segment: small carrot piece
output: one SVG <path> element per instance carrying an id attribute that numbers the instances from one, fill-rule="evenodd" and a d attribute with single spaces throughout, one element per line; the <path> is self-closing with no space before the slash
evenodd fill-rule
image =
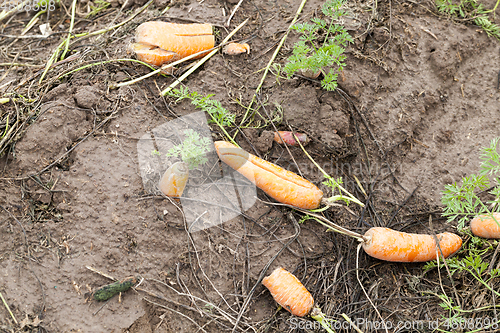
<path id="1" fill-rule="evenodd" d="M 404 233 L 387 228 L 379 227 L 373 227 L 368 230 L 363 237 L 367 240 L 361 244 L 365 252 L 371 256 L 382 260 L 396 262 L 423 262 L 437 259 L 437 254 L 440 253 L 436 248 L 436 242 L 432 235 Z M 448 232 L 435 235 L 439 241 L 440 248 L 445 259 L 459 250 L 462 244 L 462 240 L 459 236 Z"/>
<path id="2" fill-rule="evenodd" d="M 299 144 L 296 140 L 294 136 L 294 133 L 290 131 L 277 131 L 279 132 L 274 132 L 274 141 L 275 141 L 280 144 L 284 142 L 289 145 L 294 146 L 299 146 Z M 305 144 L 308 142 L 308 138 L 306 134 L 304 133 L 295 133 L 295 135 L 298 139 L 298 140 L 301 144 Z"/>
<path id="3" fill-rule="evenodd" d="M 250 53 L 250 46 L 246 43 L 241 44 L 237 43 L 230 43 L 223 47 L 223 53 L 230 55 L 238 55 L 242 53 Z"/>
<path id="4" fill-rule="evenodd" d="M 130 49 L 136 54 L 138 60 L 145 62 L 152 65 L 159 66 L 178 60 L 179 60 L 180 56 L 175 52 L 167 51 L 152 45 L 139 43 L 134 43 L 130 45 Z"/>
<path id="5" fill-rule="evenodd" d="M 282 268 L 278 268 L 271 272 L 273 273 L 262 280 L 262 284 L 270 291 L 275 301 L 292 314 L 301 317 L 303 317 L 310 313 L 314 304 L 314 300 L 312 296 L 309 292 L 303 285 L 294 275 Z"/>
<path id="6" fill-rule="evenodd" d="M 176 162 L 166 170 L 161 179 L 159 183 L 159 187 L 162 192 L 167 196 L 176 197 L 181 197 L 187 182 L 189 175 L 189 170 L 187 164 L 183 162 Z"/>
<path id="7" fill-rule="evenodd" d="M 282 203 L 304 209 L 314 209 L 320 206 L 323 193 L 320 189 L 310 182 L 294 173 L 284 169 L 274 164 L 259 158 L 228 142 L 222 141 L 216 141 L 214 144 L 220 159 L 225 163 L 241 174 L 274 199 Z"/>
<path id="8" fill-rule="evenodd" d="M 492 216 L 487 214 L 479 215 L 472 219 L 470 223 L 471 230 L 474 235 L 479 237 L 493 239 L 500 239 L 500 229 L 499 225 L 500 221 L 500 213 L 492 213 Z"/>
<path id="9" fill-rule="evenodd" d="M 177 53 L 180 59 L 199 52 L 213 48 L 215 43 L 215 39 L 212 33 L 212 26 L 209 24 L 178 24 L 156 21 L 142 23 L 137 29 L 135 37 L 137 43 L 150 45 L 166 51 Z M 204 53 L 195 58 L 201 58 L 206 54 Z"/>

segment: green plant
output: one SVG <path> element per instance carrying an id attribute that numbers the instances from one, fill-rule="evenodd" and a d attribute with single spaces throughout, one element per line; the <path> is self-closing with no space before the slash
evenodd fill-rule
<path id="1" fill-rule="evenodd" d="M 445 189 L 443 192 L 442 202 L 444 206 L 443 216 L 447 217 L 449 222 L 454 220 L 458 220 L 458 229 L 463 229 L 467 220 L 472 217 L 481 214 L 487 214 L 493 217 L 492 212 L 499 212 L 500 192 L 500 178 L 495 176 L 500 172 L 500 156 L 497 149 L 500 138 L 495 138 L 490 142 L 490 147 L 482 149 L 480 154 L 481 162 L 479 175 L 474 174 L 462 178 L 461 184 L 456 183 L 449 185 L 445 185 Z M 488 193 L 492 196 L 493 200 L 483 201 L 479 196 L 479 192 L 485 191 L 489 189 Z M 494 180 L 489 180 L 492 175 Z"/>
<path id="2" fill-rule="evenodd" d="M 354 41 L 342 25 L 337 23 L 339 19 L 348 13 L 341 9 L 346 0 L 329 0 L 323 4 L 322 9 L 325 19 L 317 18 L 313 18 L 310 23 L 305 23 L 295 24 L 292 28 L 301 34 L 300 39 L 293 47 L 293 54 L 289 57 L 288 62 L 283 69 L 286 74 L 290 77 L 295 73 L 301 71 L 303 72 L 316 73 L 321 70 L 325 76 L 321 82 L 322 87 L 329 91 L 336 90 L 338 71 L 343 70 L 345 57 L 344 53 L 346 44 Z M 329 70 L 325 73 L 324 69 L 329 67 Z"/>
<path id="3" fill-rule="evenodd" d="M 180 101 L 184 99 L 189 99 L 194 106 L 206 112 L 211 116 L 212 120 L 211 122 L 219 124 L 221 126 L 233 126 L 235 119 L 235 115 L 231 113 L 226 109 L 222 107 L 221 102 L 209 98 L 215 95 L 210 94 L 204 97 L 196 92 L 189 92 L 189 89 L 181 86 L 179 89 L 174 89 L 167 92 L 168 96 L 176 98 L 176 102 Z"/>
<path id="4" fill-rule="evenodd" d="M 185 138 L 181 144 L 177 145 L 170 149 L 166 155 L 168 157 L 176 157 L 180 155 L 182 161 L 188 164 L 189 169 L 194 169 L 200 165 L 204 164 L 209 160 L 205 157 L 205 153 L 209 151 L 211 142 L 209 138 L 205 137 L 200 137 L 199 133 L 191 129 L 185 129 L 184 132 Z"/>
<path id="5" fill-rule="evenodd" d="M 494 12 L 500 3 L 500 0 L 498 0 L 493 10 L 485 10 L 484 5 L 475 0 L 460 0 L 459 2 L 451 0 L 436 0 L 436 6 L 439 12 L 445 14 L 462 19 L 470 20 L 483 29 L 489 36 L 493 36 L 500 40 L 500 26 L 491 22 L 486 13 Z"/>
<path id="6" fill-rule="evenodd" d="M 111 4 L 112 3 L 102 0 L 96 0 L 95 2 L 95 6 L 94 4 L 90 4 L 90 10 L 89 14 L 87 14 L 86 18 L 90 18 L 94 16 L 95 16 L 102 11 L 107 9 Z"/>

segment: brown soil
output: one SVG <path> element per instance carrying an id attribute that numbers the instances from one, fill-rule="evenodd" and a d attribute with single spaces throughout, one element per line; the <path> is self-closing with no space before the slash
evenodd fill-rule
<path id="1" fill-rule="evenodd" d="M 187 233 L 178 201 L 169 201 L 144 187 L 139 165 L 138 140 L 160 125 L 198 110 L 188 102 L 159 97 L 158 90 L 166 88 L 172 77 L 156 76 L 134 85 L 111 90 L 109 85 L 148 73 L 149 69 L 132 62 L 113 62 L 81 70 L 59 78 L 64 72 L 98 60 L 131 58 L 126 49 L 138 24 L 159 16 L 167 4 L 156 0 L 147 10 L 122 27 L 104 35 L 79 41 L 70 47 L 70 55 L 81 50 L 82 58 L 52 68 L 40 85 L 34 74 L 43 67 L 2 67 L 1 95 L 13 91 L 35 101 L 0 104 L 0 134 L 5 130 L 6 115 L 19 120 L 19 131 L 10 138 L 0 162 L 0 291 L 20 325 L 16 325 L 4 305 L 0 305 L 0 332 L 230 332 L 248 294 L 253 293 L 237 330 L 294 332 L 294 323 L 309 323 L 278 309 L 271 296 L 260 284 L 252 291 L 267 263 L 284 248 L 267 270 L 282 266 L 295 273 L 312 293 L 323 312 L 337 321 L 343 312 L 353 319 L 379 320 L 358 283 L 356 272 L 356 244 L 345 236 L 328 232 L 314 220 L 295 226 L 288 208 L 272 205 L 263 192 L 258 191 L 259 200 L 241 216 L 202 231 Z M 351 35 L 357 37 L 347 51 L 346 67 L 339 77 L 339 92 L 324 92 L 317 81 L 296 77 L 289 80 L 269 73 L 263 86 L 261 115 L 283 113 L 277 128 L 287 130 L 287 124 L 313 138 L 306 149 L 330 175 L 343 178 L 347 189 L 368 203 L 366 209 L 350 206 L 356 217 L 336 206 L 324 215 L 339 224 L 361 233 L 371 226 L 388 226 L 399 230 L 428 232 L 429 215 L 434 218 L 433 231 L 453 230 L 439 215 L 443 186 L 478 171 L 479 149 L 498 136 L 500 54 L 498 40 L 487 36 L 479 27 L 437 15 L 432 1 L 381 1 L 373 10 L 373 2 L 352 1 L 347 5 L 351 16 L 345 23 Z M 253 35 L 251 55 L 229 56 L 218 53 L 185 81 L 186 87 L 203 95 L 211 94 L 241 120 L 258 84 L 274 48 L 295 14 L 300 1 L 242 2 L 228 31 L 249 17 L 250 21 L 235 37 L 243 39 Z M 380 262 L 360 253 L 361 280 L 384 317 L 394 323 L 403 320 L 434 320 L 448 314 L 439 307 L 440 299 L 421 293 L 428 290 L 441 294 L 437 275 L 423 275 L 421 264 L 403 265 Z M 322 176 L 298 148 L 291 148 L 292 155 L 272 141 L 273 128 L 256 115 L 249 127 L 235 137 L 242 147 L 303 176 L 321 187 Z M 177 22 L 198 21 L 219 25 L 220 40 L 229 33 L 222 27 L 236 3 L 212 0 L 198 1 L 174 1 L 165 15 Z M 63 37 L 57 35 L 47 39 L 17 39 L 0 37 L 2 64 L 15 62 L 44 65 Z M 112 281 L 86 267 L 92 267 L 119 280 L 132 275 L 145 278 L 140 287 L 151 293 L 129 290 L 105 303 L 86 299 L 85 294 Z M 93 31 L 123 21 L 146 2 L 133 0 L 121 12 L 117 0 L 103 15 L 89 21 L 78 14 L 74 32 Z M 34 13 L 17 15 L 1 27 L 3 35 L 18 35 Z M 65 9 L 59 8 L 40 21 L 49 21 L 54 32 L 69 30 Z M 283 66 L 297 36 L 292 32 L 275 61 Z M 301 16 L 305 21 L 317 13 L 322 1 L 308 0 Z M 479 308 L 489 301 L 464 296 L 464 308 Z M 453 287 L 465 292 L 468 282 L 456 276 Z M 219 127 L 211 125 L 213 140 L 222 139 Z M 453 294 L 452 281 L 442 276 L 447 293 Z M 487 0 L 485 6 L 492 9 L 497 1 Z M 85 13 L 87 1 L 82 1 L 80 10 Z M 357 176 L 367 196 L 355 182 Z M 493 317 L 492 310 L 479 315 Z M 28 35 L 38 34 L 36 25 Z"/>

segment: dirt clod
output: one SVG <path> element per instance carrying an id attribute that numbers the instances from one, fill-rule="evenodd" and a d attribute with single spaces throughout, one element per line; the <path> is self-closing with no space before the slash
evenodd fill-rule
<path id="1" fill-rule="evenodd" d="M 77 105 L 78 106 L 82 108 L 90 109 L 94 107 L 99 101 L 100 97 L 97 91 L 94 87 L 90 86 L 85 86 L 77 88 L 77 91 L 74 96 L 75 101 Z"/>

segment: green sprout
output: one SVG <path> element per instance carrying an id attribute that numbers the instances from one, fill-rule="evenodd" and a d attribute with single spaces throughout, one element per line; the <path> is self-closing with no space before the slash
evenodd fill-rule
<path id="1" fill-rule="evenodd" d="M 337 81 L 338 71 L 341 71 L 345 65 L 344 61 L 346 57 L 344 54 L 345 47 L 349 42 L 353 43 L 353 38 L 348 34 L 344 26 L 336 23 L 343 16 L 347 15 L 347 12 L 341 9 L 346 0 L 329 0 L 324 3 L 322 7 L 322 12 L 327 19 L 313 18 L 310 23 L 302 23 L 294 25 L 292 28 L 301 34 L 300 39 L 293 47 L 293 54 L 289 57 L 288 62 L 282 70 L 290 77 L 295 73 L 300 71 L 311 73 L 323 72 L 324 77 L 321 83 L 322 87 L 329 91 L 334 91 L 337 86 Z M 326 74 L 323 68 L 330 68 Z M 326 35 L 319 33 L 324 31 Z"/>
<path id="2" fill-rule="evenodd" d="M 235 121 L 235 115 L 228 111 L 227 109 L 223 108 L 220 102 L 209 98 L 215 95 L 211 94 L 204 97 L 196 91 L 190 93 L 188 89 L 181 86 L 180 89 L 174 89 L 168 92 L 167 95 L 176 98 L 176 102 L 186 99 L 191 100 L 191 102 L 195 107 L 200 109 L 208 113 L 212 119 L 209 122 L 218 124 L 220 126 L 233 126 Z"/>
<path id="3" fill-rule="evenodd" d="M 177 157 L 180 155 L 182 161 L 188 164 L 189 169 L 195 169 L 200 165 L 204 164 L 209 160 L 205 157 L 205 153 L 209 151 L 211 142 L 209 138 L 205 137 L 200 137 L 199 133 L 191 129 L 185 129 L 184 133 L 186 137 L 182 143 L 171 148 L 168 152 L 166 156 L 169 157 Z"/>

